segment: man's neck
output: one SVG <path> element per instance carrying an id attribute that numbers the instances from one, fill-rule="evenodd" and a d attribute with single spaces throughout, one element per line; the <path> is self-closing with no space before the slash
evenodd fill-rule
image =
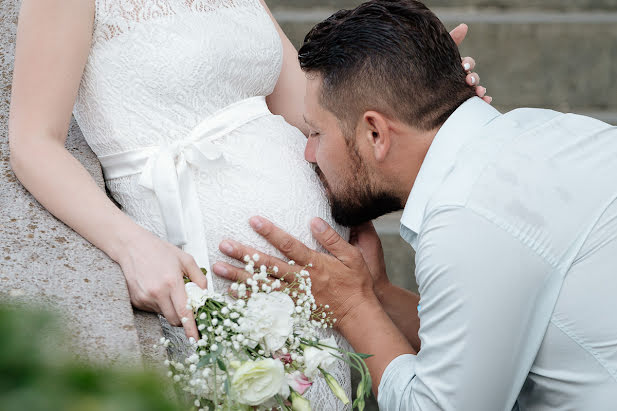
<path id="1" fill-rule="evenodd" d="M 397 139 L 398 142 L 394 152 L 395 157 L 390 171 L 393 190 L 396 196 L 401 200 L 401 204 L 405 204 L 409 196 L 417 176 L 428 151 L 440 127 L 427 131 L 418 130 L 409 126 L 405 126 L 401 131 Z"/>

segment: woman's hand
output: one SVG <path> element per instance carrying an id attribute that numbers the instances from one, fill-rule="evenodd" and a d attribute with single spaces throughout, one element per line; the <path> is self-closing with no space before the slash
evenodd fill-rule
<path id="1" fill-rule="evenodd" d="M 118 261 L 124 273 L 128 286 L 131 302 L 135 307 L 147 311 L 162 313 L 170 324 L 176 326 L 183 326 L 187 337 L 199 338 L 195 320 L 191 309 L 187 308 L 187 296 L 184 284 L 184 275 L 203 289 L 207 286 L 206 277 L 196 263 L 192 256 L 144 229 L 120 257 Z"/>
<path id="2" fill-rule="evenodd" d="M 470 57 L 464 57 L 462 60 L 462 64 L 465 70 L 468 74 L 466 78 L 467 84 L 475 87 L 477 95 L 490 104 L 492 101 L 492 97 L 486 95 L 486 88 L 480 85 L 480 78 L 478 74 L 472 71 L 474 70 L 476 63 L 474 59 Z M 465 24 L 461 24 L 451 31 L 450 34 L 458 47 L 463 42 L 468 32 L 468 26 Z"/>

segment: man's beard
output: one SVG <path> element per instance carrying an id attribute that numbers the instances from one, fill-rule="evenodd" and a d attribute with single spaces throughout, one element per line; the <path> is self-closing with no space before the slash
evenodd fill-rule
<path id="1" fill-rule="evenodd" d="M 404 207 L 400 199 L 396 197 L 392 194 L 382 190 L 372 188 L 368 176 L 368 172 L 362 166 L 358 165 L 358 171 L 356 169 L 354 181 L 363 181 L 364 185 L 357 183 L 354 185 L 350 182 L 342 193 L 335 194 L 328 183 L 319 167 L 316 167 L 316 171 L 321 181 L 325 188 L 328 199 L 330 203 L 332 216 L 335 222 L 343 226 L 351 227 L 359 225 L 391 212 L 400 210 Z"/>

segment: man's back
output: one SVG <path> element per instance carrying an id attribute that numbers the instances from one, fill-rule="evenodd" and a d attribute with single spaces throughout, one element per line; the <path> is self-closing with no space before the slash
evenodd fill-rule
<path id="1" fill-rule="evenodd" d="M 406 383 L 415 408 L 406 407 L 394 397 L 386 394 L 379 401 L 389 409 L 398 402 L 401 409 L 431 409 L 435 403 L 446 409 L 475 410 L 511 409 L 518 397 L 519 409 L 548 410 L 558 409 L 611 410 L 617 406 L 617 296 L 617 128 L 589 118 L 547 110 L 521 109 L 503 115 L 473 98 L 456 111 L 438 133 L 417 178 L 403 216 L 401 233 L 416 249 L 416 276 L 421 297 L 420 326 L 421 349 L 414 361 L 415 377 Z M 397 378 L 395 366 L 385 372 L 382 385 Z"/>
<path id="2" fill-rule="evenodd" d="M 460 164 L 466 163 L 466 154 L 488 156 L 485 165 L 470 189 L 466 205 L 508 232 L 544 259 L 554 271 L 537 286 L 555 282 L 554 288 L 547 287 L 546 293 L 538 296 L 548 301 L 528 301 L 527 304 L 548 305 L 557 298 L 540 346 L 519 399 L 520 409 L 567 409 L 586 410 L 615 409 L 617 405 L 617 314 L 617 231 L 617 129 L 596 120 L 571 114 L 561 114 L 546 110 L 520 109 L 506 114 L 486 127 L 488 141 L 472 143 L 461 153 Z M 563 284 L 556 298 L 557 284 L 562 278 Z M 482 161 L 470 161 L 477 167 Z M 454 170 L 452 184 L 457 184 Z"/>

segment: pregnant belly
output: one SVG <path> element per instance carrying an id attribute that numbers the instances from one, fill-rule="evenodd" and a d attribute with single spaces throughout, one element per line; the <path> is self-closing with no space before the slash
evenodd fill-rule
<path id="1" fill-rule="evenodd" d="M 273 248 L 252 231 L 248 223 L 250 217 L 256 215 L 264 216 L 312 248 L 318 248 L 318 244 L 310 234 L 309 224 L 312 217 L 320 217 L 332 225 L 344 236 L 348 237 L 348 231 L 334 224 L 330 212 L 330 207 L 323 188 L 312 166 L 305 161 L 303 155 L 306 139 L 300 131 L 286 123 L 280 116 L 266 116 L 247 124 L 218 141 L 224 153 L 223 159 L 214 163 L 210 170 L 199 172 L 197 182 L 211 262 L 226 258 L 218 251 L 218 245 L 224 238 L 231 238 L 248 244 L 267 252 L 278 254 Z"/>

